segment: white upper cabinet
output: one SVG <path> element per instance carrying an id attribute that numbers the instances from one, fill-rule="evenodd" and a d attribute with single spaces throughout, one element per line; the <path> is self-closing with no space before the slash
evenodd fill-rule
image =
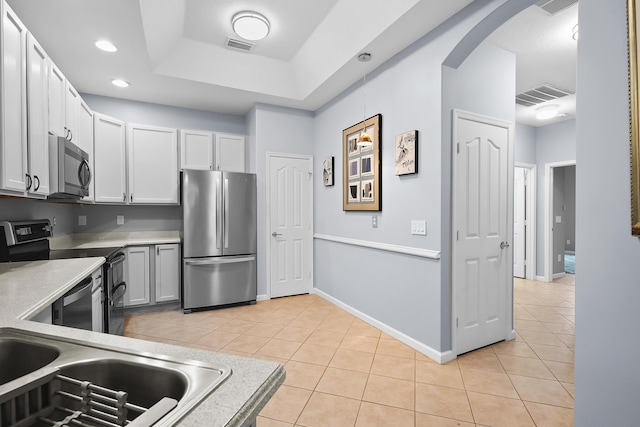
<path id="1" fill-rule="evenodd" d="M 237 135 L 216 133 L 215 138 L 215 170 L 219 170 L 233 172 L 245 172 L 245 138 L 241 135 Z"/>
<path id="2" fill-rule="evenodd" d="M 54 61 L 49 60 L 49 86 L 48 90 L 49 94 L 49 132 L 58 136 L 66 136 L 65 127 L 65 106 L 66 90 L 65 86 L 66 78 L 53 62 Z"/>
<path id="3" fill-rule="evenodd" d="M 177 129 L 133 124 L 127 124 L 127 138 L 129 203 L 136 204 L 179 204 L 179 174 Z"/>
<path id="4" fill-rule="evenodd" d="M 28 148 L 28 192 L 35 195 L 44 196 L 49 195 L 49 178 L 48 117 L 48 85 L 49 77 L 48 72 L 49 60 L 47 54 L 37 42 L 31 33 L 27 33 L 27 120 L 28 128 L 27 132 Z"/>
<path id="5" fill-rule="evenodd" d="M 78 112 L 81 99 L 77 91 L 67 79 L 65 82 L 65 99 L 64 103 L 65 119 L 64 118 L 65 126 L 65 137 L 77 145 L 78 141 L 77 135 L 78 133 Z"/>
<path id="6" fill-rule="evenodd" d="M 110 117 L 99 113 L 94 113 L 94 168 L 93 172 L 95 201 L 105 203 L 125 203 L 127 199 L 126 160 L 125 129 L 125 122 Z"/>
<path id="7" fill-rule="evenodd" d="M 188 169 L 213 170 L 213 158 L 214 136 L 213 132 L 192 130 L 184 130 L 180 129 L 181 169 Z"/>
<path id="8" fill-rule="evenodd" d="M 0 187 L 4 190 L 23 192 L 27 190 L 27 124 L 26 101 L 26 28 L 3 0 L 0 5 L 2 16 L 0 26 L 0 121 L 1 125 L 0 152 Z"/>
<path id="9" fill-rule="evenodd" d="M 92 175 L 89 185 L 89 195 L 84 197 L 83 201 L 94 201 L 94 186 L 95 180 L 93 175 L 95 166 L 94 153 L 94 125 L 93 112 L 85 102 L 81 99 L 79 101 L 77 116 L 77 134 L 74 139 L 75 143 L 84 151 L 89 154 L 89 164 Z"/>

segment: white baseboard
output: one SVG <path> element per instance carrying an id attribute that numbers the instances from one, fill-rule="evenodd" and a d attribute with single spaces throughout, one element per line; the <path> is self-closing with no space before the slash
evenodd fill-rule
<path id="1" fill-rule="evenodd" d="M 567 254 L 570 254 L 575 255 L 575 251 L 565 250 L 566 255 Z"/>
<path id="2" fill-rule="evenodd" d="M 546 282 L 546 278 L 544 276 L 540 276 L 536 275 L 535 278 L 536 281 L 539 281 Z"/>
<path id="3" fill-rule="evenodd" d="M 259 294 L 261 295 L 257 295 L 256 300 L 257 301 L 262 301 L 269 300 L 269 299 L 268 295 L 264 294 Z"/>
<path id="4" fill-rule="evenodd" d="M 553 277 L 554 281 L 556 279 L 562 278 L 566 276 L 566 273 L 564 272 L 560 272 L 562 273 L 555 273 L 554 272 Z"/>
<path id="5" fill-rule="evenodd" d="M 379 329 L 423 354 L 438 363 L 442 364 L 453 360 L 457 357 L 451 350 L 443 352 L 438 351 L 412 338 L 382 322 L 375 319 L 316 288 L 312 288 L 312 293 L 316 294 L 369 324 Z"/>

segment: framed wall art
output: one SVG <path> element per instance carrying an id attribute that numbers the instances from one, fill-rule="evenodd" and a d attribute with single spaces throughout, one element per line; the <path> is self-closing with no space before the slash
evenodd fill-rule
<path id="1" fill-rule="evenodd" d="M 627 4 L 628 20 L 629 77 L 630 113 L 630 153 L 631 157 L 630 161 L 631 189 L 631 231 L 633 235 L 640 237 L 640 128 L 640 119 L 639 88 L 640 88 L 638 68 L 639 49 L 638 40 L 638 30 L 640 27 L 638 12 L 638 8 L 640 5 L 640 0 L 628 0 Z"/>
<path id="2" fill-rule="evenodd" d="M 324 186 L 334 186 L 334 177 L 333 173 L 334 167 L 334 156 L 328 156 L 323 161 L 323 178 Z"/>
<path id="3" fill-rule="evenodd" d="M 361 122 L 343 130 L 343 211 L 381 211 L 382 206 L 381 201 L 382 194 L 381 187 L 381 128 L 382 122 L 381 115 L 377 114 Z M 357 141 L 363 129 L 371 136 L 373 143 L 367 146 L 358 146 Z"/>
<path id="4" fill-rule="evenodd" d="M 414 174 L 418 172 L 418 130 L 412 130 L 396 136 L 395 145 L 395 175 L 399 176 L 402 175 Z"/>

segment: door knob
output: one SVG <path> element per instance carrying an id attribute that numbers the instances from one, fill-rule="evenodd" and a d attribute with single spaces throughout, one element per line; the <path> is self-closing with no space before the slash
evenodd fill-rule
<path id="1" fill-rule="evenodd" d="M 272 236 L 275 237 L 276 237 L 278 236 L 283 234 L 279 233 L 278 233 L 274 231 L 273 233 L 272 231 Z"/>
<path id="2" fill-rule="evenodd" d="M 504 242 L 504 241 L 500 243 L 500 248 L 503 249 L 508 248 L 510 246 L 508 242 Z"/>

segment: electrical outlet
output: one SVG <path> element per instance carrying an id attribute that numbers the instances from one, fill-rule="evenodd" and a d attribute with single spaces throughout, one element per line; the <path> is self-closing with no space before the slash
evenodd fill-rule
<path id="1" fill-rule="evenodd" d="M 86 226 L 87 222 L 87 218 L 86 215 L 82 215 L 78 216 L 78 225 L 81 226 Z"/>
<path id="2" fill-rule="evenodd" d="M 124 223 L 124 215 L 117 215 L 117 220 L 116 218 L 117 225 L 123 225 Z"/>
<path id="3" fill-rule="evenodd" d="M 57 224 L 56 217 L 54 217 L 56 216 L 52 217 L 52 226 L 56 226 Z"/>
<path id="4" fill-rule="evenodd" d="M 377 228 L 378 226 L 378 217 L 375 215 L 373 215 L 372 218 L 372 228 Z"/>
<path id="5" fill-rule="evenodd" d="M 424 220 L 412 220 L 411 223 L 411 234 L 414 235 L 426 235 L 426 221 Z"/>
<path id="6" fill-rule="evenodd" d="M 555 218 L 555 222 L 559 224 L 559 222 L 560 224 L 562 220 L 561 216 L 556 216 Z"/>
<path id="7" fill-rule="evenodd" d="M 571 244 L 571 240 L 568 239 L 566 242 L 567 245 L 570 245 Z"/>
<path id="8" fill-rule="evenodd" d="M 562 255 L 560 254 L 558 254 L 558 262 L 561 262 L 562 260 Z"/>

